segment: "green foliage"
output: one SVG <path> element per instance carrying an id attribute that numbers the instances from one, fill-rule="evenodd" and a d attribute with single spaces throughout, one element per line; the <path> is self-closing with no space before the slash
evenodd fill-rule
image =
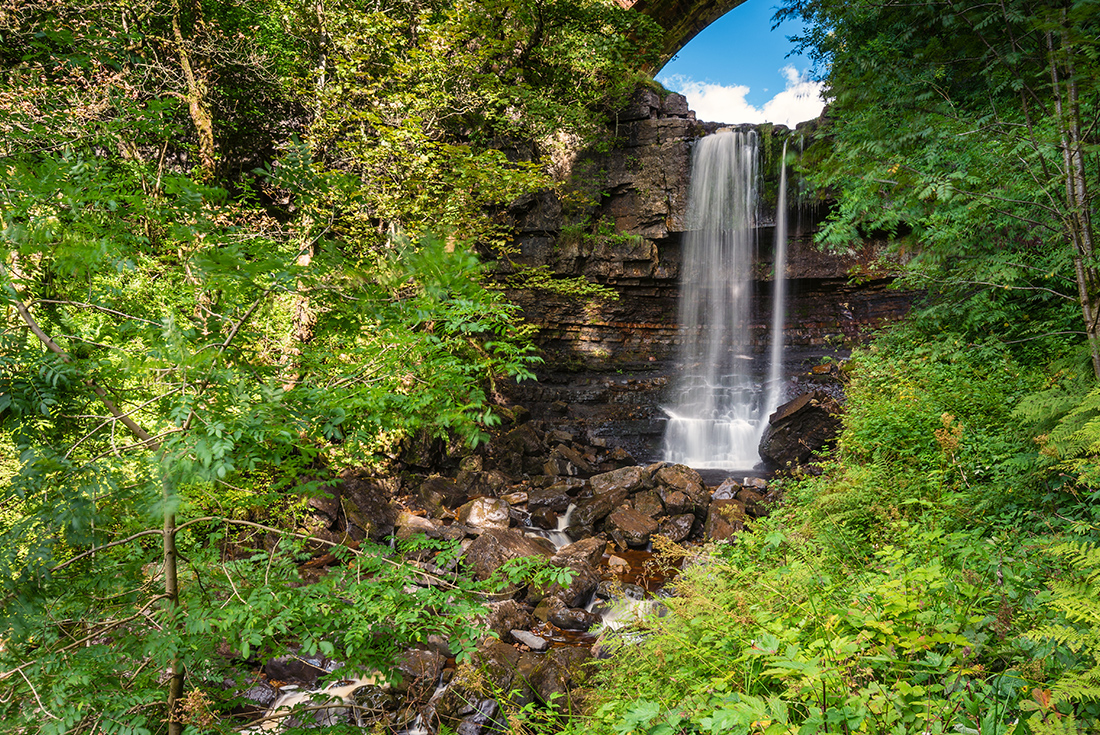
<path id="1" fill-rule="evenodd" d="M 1070 503 L 1073 499 L 1050 493 L 1043 479 L 1037 449 L 1012 412 L 1013 406 L 1034 388 L 1039 378 L 998 345 L 970 345 L 951 333 L 929 341 L 912 328 L 904 328 L 854 356 L 845 367 L 847 404 L 835 462 L 826 464 L 820 477 L 808 477 L 790 487 L 789 494 L 806 502 L 808 512 L 842 544 L 889 543 L 901 520 L 918 524 L 944 524 L 948 528 L 1013 525 L 1045 503 Z"/>
<path id="2" fill-rule="evenodd" d="M 644 621 L 645 638 L 620 646 L 606 675 L 608 685 L 630 697 L 606 700 L 595 713 L 608 730 L 624 733 L 768 733 L 848 731 L 886 733 L 982 731 L 1009 732 L 1030 683 L 1043 674 L 1028 650 L 1013 641 L 1009 634 L 1034 615 L 1039 604 L 1021 558 L 999 561 L 994 546 L 977 544 L 973 535 L 929 533 L 908 539 L 921 547 L 907 552 L 890 546 L 876 553 L 868 565 L 852 566 L 774 520 L 724 550 L 711 550 L 677 580 L 677 597 L 668 599 L 669 615 Z"/>
<path id="3" fill-rule="evenodd" d="M 1051 710 L 1063 702 L 1074 703 L 1097 702 L 1100 698 L 1100 592 L 1100 549 L 1094 544 L 1079 541 L 1059 544 L 1051 548 L 1051 553 L 1067 561 L 1071 576 L 1051 582 L 1053 595 L 1049 605 L 1064 616 L 1064 621 L 1041 626 L 1028 633 L 1031 639 L 1050 641 L 1065 649 L 1073 656 L 1073 661 L 1051 686 L 1054 701 L 1046 709 Z M 1099 705 L 1090 708 L 1093 713 L 1100 713 Z"/>
<path id="4" fill-rule="evenodd" d="M 819 61 L 831 103 L 823 131 L 830 144 L 811 148 L 809 169 L 818 186 L 834 191 L 839 201 L 820 240 L 840 249 L 867 235 L 892 237 L 910 265 L 910 283 L 930 290 L 942 323 L 976 341 L 994 334 L 1005 342 L 1031 346 L 1037 358 L 1087 337 L 1092 347 L 1095 377 L 1100 377 L 1094 325 L 1087 316 L 1097 295 L 1093 281 L 1092 225 L 1088 213 L 1100 175 L 1094 155 L 1096 136 L 1089 122 L 1100 99 L 1097 70 L 1097 16 L 1091 3 L 1011 2 L 987 5 L 960 2 L 920 5 L 791 0 L 779 15 L 802 17 L 808 24 L 801 47 Z"/>

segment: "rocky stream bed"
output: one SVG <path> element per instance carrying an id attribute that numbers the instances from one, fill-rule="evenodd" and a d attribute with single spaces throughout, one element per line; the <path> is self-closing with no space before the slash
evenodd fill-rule
<path id="1" fill-rule="evenodd" d="M 782 500 L 763 477 L 708 473 L 707 478 L 690 467 L 662 462 L 639 464 L 627 450 L 589 432 L 570 432 L 557 425 L 531 420 L 524 409 L 516 408 L 509 426 L 476 452 L 464 454 L 437 441 L 409 447 L 403 456 L 404 472 L 386 479 L 349 471 L 325 493 L 311 498 L 304 530 L 323 543 L 355 544 L 425 536 L 462 545 L 461 572 L 484 581 L 509 560 L 533 556 L 572 573 L 567 584 L 516 586 L 486 604 L 480 621 L 487 632 L 472 657 L 472 664 L 457 665 L 445 640 L 432 640 L 403 654 L 397 663 L 400 683 L 385 685 L 380 677 L 339 679 L 339 662 L 320 657 L 286 655 L 267 661 L 243 696 L 250 704 L 240 715 L 254 720 L 247 732 L 276 732 L 291 725 L 316 726 L 344 723 L 418 735 L 435 732 L 441 723 L 464 735 L 508 730 L 507 713 L 526 706 L 547 716 L 582 705 L 593 659 L 609 654 L 603 637 L 641 615 L 662 615 L 666 581 L 678 570 L 658 563 L 652 551 L 655 537 L 685 545 L 726 541 Z M 761 448 L 773 466 L 801 466 L 835 434 L 837 403 L 822 391 L 802 395 L 776 411 Z M 325 565 L 336 561 L 319 545 L 316 558 L 301 569 L 304 580 L 324 573 Z M 431 552 L 414 552 L 408 560 L 434 572 Z M 290 713 L 297 704 L 307 711 Z"/>

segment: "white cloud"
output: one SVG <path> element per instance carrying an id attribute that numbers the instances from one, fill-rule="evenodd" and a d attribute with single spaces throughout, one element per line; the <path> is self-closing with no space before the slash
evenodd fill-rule
<path id="1" fill-rule="evenodd" d="M 672 75 L 659 80 L 665 86 L 684 95 L 699 120 L 734 124 L 770 122 L 794 127 L 797 123 L 817 117 L 823 109 L 822 83 L 809 80 L 807 75 L 799 72 L 794 66 L 786 66 L 781 71 L 786 80 L 786 87 L 760 108 L 755 107 L 745 100 L 750 88 L 743 85 L 726 86 L 705 82 L 700 82 L 681 75 Z"/>

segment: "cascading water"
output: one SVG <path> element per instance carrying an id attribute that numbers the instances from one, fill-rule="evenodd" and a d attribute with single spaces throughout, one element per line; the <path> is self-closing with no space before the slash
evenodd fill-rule
<path id="1" fill-rule="evenodd" d="M 766 386 L 766 398 L 757 437 L 758 443 L 769 416 L 779 407 L 784 381 L 783 368 L 783 332 L 785 324 L 787 238 L 788 234 L 786 193 L 787 185 L 786 163 L 787 149 L 787 141 L 784 142 L 780 166 L 780 176 L 776 210 L 774 259 L 773 302 L 771 333 L 771 342 L 768 379 Z"/>
<path id="2" fill-rule="evenodd" d="M 785 232 L 776 232 L 776 280 L 771 365 L 763 395 L 753 371 L 754 363 L 749 328 L 751 313 L 752 267 L 756 249 L 758 154 L 758 137 L 755 131 L 724 130 L 700 140 L 695 150 L 688 208 L 689 231 L 685 233 L 679 314 L 681 339 L 674 405 L 665 408 L 669 416 L 664 445 L 665 460 L 700 468 L 749 469 L 759 462 L 758 444 L 770 413 L 778 404 L 782 385 L 782 329 L 784 317 Z M 785 201 L 778 207 L 785 231 Z M 785 190 L 785 175 L 779 191 Z"/>

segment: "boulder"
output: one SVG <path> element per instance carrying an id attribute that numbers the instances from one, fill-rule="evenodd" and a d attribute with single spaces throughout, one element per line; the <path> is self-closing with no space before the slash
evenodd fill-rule
<path id="1" fill-rule="evenodd" d="M 656 518 L 665 514 L 665 507 L 658 492 L 652 491 L 643 491 L 634 495 L 633 500 L 633 506 L 636 511 L 652 518 Z"/>
<path id="2" fill-rule="evenodd" d="M 541 556 L 549 558 L 554 552 L 553 546 L 545 540 L 526 536 L 517 529 L 488 529 L 470 544 L 464 555 L 464 565 L 474 577 L 480 580 L 488 579 L 496 569 L 509 560 L 529 556 Z"/>
<path id="3" fill-rule="evenodd" d="M 399 509 L 391 500 L 396 488 L 393 483 L 370 477 L 358 471 L 349 471 L 342 474 L 340 487 L 341 503 L 349 524 L 354 529 L 360 529 L 359 539 L 366 537 L 373 541 L 379 541 L 393 533 Z M 358 534 L 352 532 L 353 539 Z"/>
<path id="4" fill-rule="evenodd" d="M 547 640 L 527 630 L 516 629 L 510 631 L 511 637 L 517 642 L 527 646 L 533 651 L 545 651 L 549 644 Z"/>
<path id="5" fill-rule="evenodd" d="M 658 486 L 678 490 L 686 495 L 696 510 L 705 508 L 710 500 L 710 492 L 706 487 L 702 477 L 697 471 L 684 465 L 678 465 L 663 466 L 657 470 L 654 476 Z M 669 512 L 673 513 L 670 507 Z"/>
<path id="6" fill-rule="evenodd" d="M 675 543 L 682 541 L 690 536 L 696 520 L 695 516 L 690 513 L 660 519 L 658 534 L 667 538 Z"/>
<path id="7" fill-rule="evenodd" d="M 464 524 L 477 529 L 500 528 L 508 528 L 511 524 L 510 507 L 506 500 L 498 498 L 477 498 L 460 507 L 458 511 L 459 520 Z"/>
<path id="8" fill-rule="evenodd" d="M 429 519 L 411 514 L 405 511 L 400 511 L 395 522 L 398 538 L 405 540 L 419 533 L 432 536 L 436 533 L 436 526 Z"/>
<path id="9" fill-rule="evenodd" d="M 839 404 L 823 391 L 813 391 L 799 396 L 780 407 L 771 415 L 768 426 L 762 437 L 759 450 L 762 458 L 772 466 L 783 468 L 800 467 L 809 463 L 817 453 L 834 442 L 841 425 Z"/>
<path id="10" fill-rule="evenodd" d="M 632 509 L 620 507 L 609 515 L 606 525 L 608 534 L 622 546 L 643 547 L 649 543 L 651 535 L 658 530 L 658 522 L 651 517 Z"/>
<path id="11" fill-rule="evenodd" d="M 565 511 L 572 500 L 568 492 L 573 488 L 569 484 L 558 483 L 547 487 L 533 487 L 528 490 L 528 510 L 534 511 L 545 508 L 559 513 Z"/>
<path id="12" fill-rule="evenodd" d="M 756 518 L 760 518 L 767 514 L 764 497 L 759 493 L 754 490 L 743 488 L 736 495 L 736 499 L 744 504 L 746 513 L 751 517 Z"/>
<path id="13" fill-rule="evenodd" d="M 558 513 L 548 508 L 540 508 L 531 512 L 531 522 L 533 526 L 546 530 L 555 530 L 557 527 L 559 515 Z"/>
<path id="14" fill-rule="evenodd" d="M 632 466 L 593 476 L 589 481 L 595 496 L 608 495 L 626 495 L 652 487 L 652 476 L 644 467 Z"/>
<path id="15" fill-rule="evenodd" d="M 449 509 L 455 509 L 466 500 L 466 494 L 453 479 L 435 476 L 426 479 L 420 486 L 418 493 L 423 506 L 428 508 L 430 504 L 438 504 Z"/>
<path id="16" fill-rule="evenodd" d="M 552 459 L 560 458 L 565 460 L 585 474 L 590 474 L 594 471 L 592 465 L 581 453 L 569 446 L 564 444 L 559 444 L 552 450 L 550 455 Z"/>
<path id="17" fill-rule="evenodd" d="M 726 478 L 715 490 L 712 494 L 712 500 L 726 500 L 735 498 L 738 492 L 742 489 L 741 485 L 732 478 Z"/>
<path id="18" fill-rule="evenodd" d="M 508 600 L 489 602 L 485 604 L 486 614 L 478 616 L 478 621 L 492 632 L 496 633 L 501 641 L 508 643 L 512 642 L 511 630 L 516 629 L 525 629 L 530 627 L 532 623 L 532 617 L 528 607 L 514 600 Z"/>
<path id="19" fill-rule="evenodd" d="M 573 543 L 559 549 L 553 559 L 554 563 L 560 561 L 566 564 L 578 560 L 593 568 L 598 567 L 601 561 L 607 545 L 606 540 L 599 537 L 589 537 Z"/>
<path id="20" fill-rule="evenodd" d="M 586 648 L 574 647 L 562 647 L 553 649 L 543 657 L 539 665 L 529 677 L 528 682 L 541 702 L 564 712 L 575 712 L 581 709 L 580 703 L 576 699 L 593 672 L 586 664 L 592 659 L 592 655 Z"/>
<path id="21" fill-rule="evenodd" d="M 398 656 L 396 663 L 396 669 L 401 678 L 393 687 L 394 692 L 411 700 L 426 699 L 434 690 L 446 660 L 444 656 L 433 650 L 411 649 Z"/>
<path id="22" fill-rule="evenodd" d="M 681 514 L 693 510 L 695 505 L 691 500 L 686 493 L 671 487 L 664 486 L 660 486 L 657 491 L 658 497 L 669 514 L 674 515 Z"/>
<path id="23" fill-rule="evenodd" d="M 715 500 L 710 504 L 704 528 L 705 538 L 711 541 L 719 541 L 731 539 L 738 531 L 742 530 L 745 513 L 744 505 L 740 501 L 734 500 Z"/>
<path id="24" fill-rule="evenodd" d="M 537 603 L 549 596 L 559 597 L 566 605 L 574 607 L 584 607 L 601 578 L 594 565 L 589 565 L 582 556 L 553 556 L 550 563 L 554 566 L 571 569 L 572 576 L 568 584 L 562 585 L 555 582 L 545 586 L 532 586 L 527 590 L 526 600 L 531 603 Z"/>
<path id="25" fill-rule="evenodd" d="M 555 626 L 564 630 L 569 630 L 585 632 L 598 625 L 603 621 L 601 617 L 582 608 L 561 607 L 551 610 L 548 621 Z"/>

